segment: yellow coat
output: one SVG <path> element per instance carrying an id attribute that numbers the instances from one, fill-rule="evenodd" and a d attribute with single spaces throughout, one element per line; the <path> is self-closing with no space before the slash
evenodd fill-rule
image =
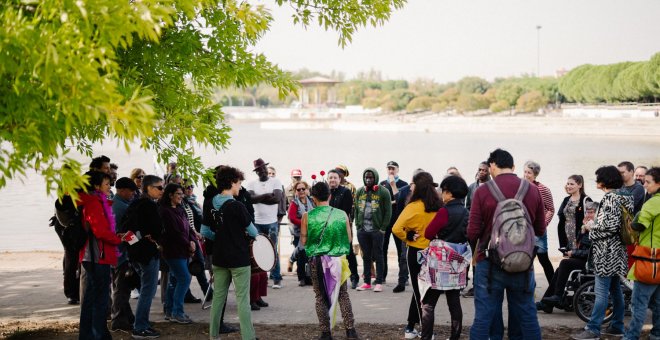
<path id="1" fill-rule="evenodd" d="M 436 215 L 436 212 L 425 212 L 424 203 L 420 200 L 415 200 L 417 201 L 410 202 L 404 209 L 399 216 L 393 227 L 392 232 L 395 236 L 407 243 L 409 246 L 421 249 L 428 247 L 430 241 L 424 237 L 424 232 L 426 228 Z M 408 231 L 414 231 L 420 236 L 414 241 L 407 241 L 406 236 Z"/>

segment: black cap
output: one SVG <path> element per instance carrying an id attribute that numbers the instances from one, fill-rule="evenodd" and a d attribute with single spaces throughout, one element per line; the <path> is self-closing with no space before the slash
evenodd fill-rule
<path id="1" fill-rule="evenodd" d="M 397 162 L 395 161 L 390 161 L 388 162 L 386 167 L 394 167 L 398 168 L 399 166 Z"/>
<path id="2" fill-rule="evenodd" d="M 115 184 L 115 188 L 118 189 L 125 189 L 123 188 L 134 190 L 132 191 L 137 191 L 138 189 L 137 185 L 134 182 L 134 181 L 129 178 L 125 177 L 122 177 L 117 180 Z"/>

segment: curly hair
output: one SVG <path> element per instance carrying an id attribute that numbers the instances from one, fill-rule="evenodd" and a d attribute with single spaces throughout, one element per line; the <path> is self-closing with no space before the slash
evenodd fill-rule
<path id="1" fill-rule="evenodd" d="M 216 168 L 215 174 L 216 186 L 219 192 L 226 190 L 231 188 L 233 183 L 244 180 L 244 176 L 243 172 L 236 168 L 229 166 L 221 165 Z"/>

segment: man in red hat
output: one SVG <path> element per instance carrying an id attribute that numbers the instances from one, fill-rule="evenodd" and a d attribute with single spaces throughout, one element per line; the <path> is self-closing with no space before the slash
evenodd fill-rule
<path id="1" fill-rule="evenodd" d="M 295 184 L 301 180 L 302 178 L 302 171 L 299 169 L 292 169 L 291 172 L 291 183 L 286 189 L 287 207 L 293 199 L 295 194 L 294 190 Z"/>
<path id="2" fill-rule="evenodd" d="M 259 176 L 258 180 L 249 182 L 246 188 L 251 195 L 251 199 L 254 205 L 255 215 L 255 225 L 259 232 L 268 236 L 273 243 L 276 250 L 278 249 L 279 229 L 278 216 L 278 204 L 282 198 L 282 185 L 279 179 L 268 176 L 267 163 L 260 158 L 254 161 L 254 172 Z M 270 273 L 270 278 L 274 281 L 272 286 L 275 290 L 281 288 L 281 283 L 282 277 L 280 271 L 279 253 L 277 251 L 275 266 Z"/>

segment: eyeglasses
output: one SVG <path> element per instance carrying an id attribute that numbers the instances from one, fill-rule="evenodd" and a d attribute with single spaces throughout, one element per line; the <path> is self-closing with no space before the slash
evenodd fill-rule
<path id="1" fill-rule="evenodd" d="M 296 191 L 301 192 L 305 191 L 307 189 L 305 188 L 297 188 Z"/>
<path id="2" fill-rule="evenodd" d="M 164 189 L 165 188 L 161 185 L 162 186 L 151 186 L 154 188 L 158 189 L 159 191 L 163 191 Z"/>
<path id="3" fill-rule="evenodd" d="M 135 177 L 138 179 L 142 179 L 146 176 L 142 175 L 140 175 Z"/>
<path id="4" fill-rule="evenodd" d="M 191 185 L 192 186 L 186 186 L 185 189 L 192 189 L 195 187 Z"/>

